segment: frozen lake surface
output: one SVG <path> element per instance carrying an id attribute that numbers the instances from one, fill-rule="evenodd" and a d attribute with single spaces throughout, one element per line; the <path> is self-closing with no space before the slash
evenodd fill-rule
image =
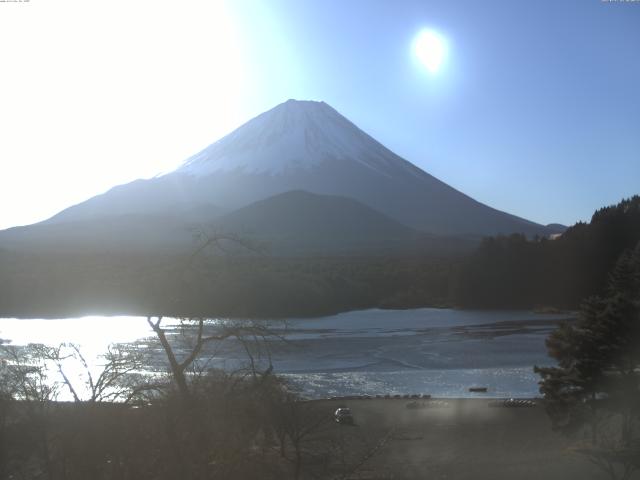
<path id="1" fill-rule="evenodd" d="M 561 320 L 568 319 L 571 315 L 541 314 L 523 311 L 479 311 L 425 308 L 409 310 L 365 310 L 312 319 L 290 319 L 283 322 L 275 321 L 269 323 L 286 341 L 274 340 L 267 341 L 275 372 L 285 376 L 295 388 L 308 397 L 316 398 L 345 395 L 426 393 L 441 397 L 490 396 L 531 397 L 538 396 L 538 378 L 533 372 L 533 365 L 548 365 L 552 363 L 546 354 L 544 342 L 547 335 Z M 144 317 L 85 317 L 53 320 L 0 319 L 0 337 L 16 345 L 41 343 L 54 346 L 66 341 L 80 345 L 84 355 L 99 368 L 99 356 L 112 343 L 134 344 L 149 352 L 152 368 L 163 369 L 164 357 Z M 222 344 L 210 345 L 204 354 L 212 360 L 209 365 L 233 371 L 246 365 L 247 358 L 237 341 L 227 341 Z M 162 323 L 173 331 L 171 337 L 178 349 L 183 337 L 178 332 L 179 321 L 166 318 Z M 488 387 L 487 394 L 470 394 L 467 389 L 474 386 Z M 223 319 L 207 322 L 207 331 L 219 329 Z M 267 362 L 267 357 L 263 356 L 260 361 Z"/>

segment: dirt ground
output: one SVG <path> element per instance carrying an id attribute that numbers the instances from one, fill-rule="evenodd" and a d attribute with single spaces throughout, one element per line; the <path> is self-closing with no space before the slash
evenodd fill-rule
<path id="1" fill-rule="evenodd" d="M 442 399 L 437 402 L 431 401 L 431 407 L 414 409 L 406 408 L 409 399 L 371 399 L 367 400 L 330 400 L 317 402 L 320 407 L 335 410 L 339 405 L 352 408 L 356 425 L 352 427 L 335 424 L 331 428 L 331 435 L 337 436 L 352 435 L 364 440 L 370 449 L 380 438 L 388 437 L 387 443 L 358 470 L 358 478 L 403 480 L 414 479 L 515 479 L 519 480 L 534 479 L 560 480 L 583 479 L 608 479 L 584 458 L 570 451 L 570 444 L 565 438 L 551 430 L 550 422 L 542 406 L 526 408 L 490 407 L 488 399 Z"/>

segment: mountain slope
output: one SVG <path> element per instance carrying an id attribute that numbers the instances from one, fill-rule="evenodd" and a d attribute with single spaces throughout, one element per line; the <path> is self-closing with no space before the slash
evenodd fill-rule
<path id="1" fill-rule="evenodd" d="M 250 204 L 220 218 L 214 223 L 217 229 L 228 232 L 234 232 L 245 238 L 252 238 L 267 242 L 269 249 L 289 253 L 313 253 L 317 254 L 377 251 L 397 251 L 416 250 L 422 247 L 421 242 L 428 240 L 427 235 L 411 229 L 380 213 L 352 199 L 341 197 L 312 194 L 304 191 L 290 191 Z"/>
<path id="2" fill-rule="evenodd" d="M 150 252 L 159 253 L 190 249 L 195 249 L 197 245 L 193 235 L 199 223 L 192 223 L 177 215 L 125 214 L 98 218 L 93 220 L 84 219 L 65 222 L 44 222 L 29 226 L 11 228 L 0 232 L 0 246 L 9 250 L 36 253 L 62 252 L 79 254 L 86 253 L 111 253 L 126 252 L 135 253 Z"/>
<path id="3" fill-rule="evenodd" d="M 169 211 L 174 213 L 204 211 L 209 204 L 224 211 L 230 211 L 283 192 L 297 190 L 352 198 L 411 228 L 435 234 L 455 235 L 462 234 L 483 235 L 503 233 L 548 234 L 546 227 L 486 206 L 461 193 L 391 152 L 325 103 L 290 100 L 258 116 L 188 160 L 177 170 L 164 176 L 123 185 L 66 210 L 52 218 L 48 222 L 62 222 L 93 219 L 118 213 L 153 214 Z"/>
<path id="4" fill-rule="evenodd" d="M 48 222 L 26 227 L 17 227 L 0 232 L 0 245 L 15 251 L 74 253 L 114 253 L 121 252 L 188 253 L 198 247 L 197 232 L 232 234 L 247 242 L 254 243 L 269 254 L 283 255 L 406 254 L 429 253 L 440 254 L 468 251 L 478 244 L 479 238 L 452 238 L 429 235 L 407 227 L 361 203 L 350 198 L 315 194 L 303 191 L 290 191 L 261 200 L 222 216 L 214 217 L 205 224 L 188 221 L 203 212 L 187 212 L 183 215 L 151 215 L 129 214 L 104 217 L 99 220 L 79 220 L 67 222 Z M 241 246 L 239 252 L 247 252 Z"/>

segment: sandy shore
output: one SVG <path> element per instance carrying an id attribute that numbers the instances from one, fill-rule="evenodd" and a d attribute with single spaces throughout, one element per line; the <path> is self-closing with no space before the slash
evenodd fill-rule
<path id="1" fill-rule="evenodd" d="M 548 418 L 542 405 L 526 408 L 490 407 L 488 399 L 436 399 L 435 406 L 418 409 L 406 408 L 409 399 L 372 399 L 368 400 L 316 400 L 318 407 L 332 410 L 341 405 L 352 409 L 356 423 L 355 427 L 333 425 L 331 435 L 342 436 L 346 433 L 360 438 L 370 446 L 387 435 L 389 441 L 360 469 L 358 478 L 379 479 L 520 479 L 607 479 L 584 458 L 571 452 L 569 442 L 559 434 L 553 432 Z"/>

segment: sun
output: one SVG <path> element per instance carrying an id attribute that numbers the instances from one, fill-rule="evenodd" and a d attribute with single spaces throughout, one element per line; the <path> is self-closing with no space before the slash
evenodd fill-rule
<path id="1" fill-rule="evenodd" d="M 431 73 L 437 73 L 441 68 L 447 54 L 447 43 L 443 36 L 432 30 L 426 29 L 419 32 L 414 42 L 414 52 L 417 58 L 424 67 Z"/>

